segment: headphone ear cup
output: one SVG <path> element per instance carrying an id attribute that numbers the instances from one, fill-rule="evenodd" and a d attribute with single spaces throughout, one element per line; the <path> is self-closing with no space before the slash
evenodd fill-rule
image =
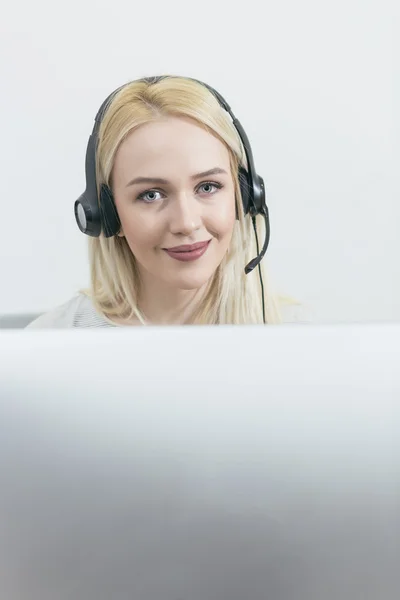
<path id="1" fill-rule="evenodd" d="M 105 237 L 108 238 L 118 234 L 121 228 L 121 224 L 111 189 L 106 185 L 102 183 L 100 191 L 100 209 L 102 225 L 102 230 Z"/>
<path id="2" fill-rule="evenodd" d="M 251 187 L 249 183 L 248 174 L 246 170 L 242 167 L 239 167 L 239 181 L 241 194 L 244 213 L 245 215 L 249 212 L 252 201 L 251 196 Z"/>
<path id="3" fill-rule="evenodd" d="M 97 201 L 95 204 L 91 202 L 91 198 L 88 195 L 87 190 L 75 201 L 74 208 L 74 212 L 76 221 L 79 228 L 84 234 L 94 237 L 98 237 L 101 233 L 101 217 Z"/>

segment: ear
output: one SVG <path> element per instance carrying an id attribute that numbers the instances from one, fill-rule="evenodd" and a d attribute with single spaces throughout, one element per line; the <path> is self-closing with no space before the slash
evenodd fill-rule
<path id="1" fill-rule="evenodd" d="M 99 205 L 102 223 L 102 226 L 105 237 L 112 237 L 121 231 L 121 225 L 111 189 L 106 184 L 102 184 L 100 190 L 100 200 Z"/>
<path id="2" fill-rule="evenodd" d="M 242 199 L 243 208 L 245 216 L 249 212 L 250 200 L 250 186 L 247 172 L 244 168 L 240 166 L 238 175 L 239 177 L 239 181 Z"/>

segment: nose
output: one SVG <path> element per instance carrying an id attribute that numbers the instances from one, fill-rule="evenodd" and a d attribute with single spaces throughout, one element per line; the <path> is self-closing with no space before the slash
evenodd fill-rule
<path id="1" fill-rule="evenodd" d="M 170 230 L 172 234 L 177 235 L 188 236 L 201 227 L 201 208 L 198 201 L 191 195 L 183 193 L 176 196 L 171 204 L 170 211 Z"/>

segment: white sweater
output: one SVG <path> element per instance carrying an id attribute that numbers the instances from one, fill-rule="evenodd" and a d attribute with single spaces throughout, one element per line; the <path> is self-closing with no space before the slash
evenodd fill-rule
<path id="1" fill-rule="evenodd" d="M 42 315 L 29 324 L 26 328 L 52 328 L 56 329 L 73 328 L 88 328 L 111 327 L 119 326 L 110 322 L 102 315 L 96 311 L 90 298 L 83 294 L 79 293 L 67 302 Z"/>
<path id="2" fill-rule="evenodd" d="M 51 328 L 55 329 L 74 328 L 95 328 L 118 327 L 119 325 L 111 322 L 103 315 L 96 311 L 90 298 L 83 294 L 79 293 L 67 302 L 42 315 L 29 324 L 26 328 Z M 296 305 L 287 306 L 282 309 L 283 319 L 284 323 L 303 323 L 310 322 L 304 316 L 304 312 L 301 306 Z"/>

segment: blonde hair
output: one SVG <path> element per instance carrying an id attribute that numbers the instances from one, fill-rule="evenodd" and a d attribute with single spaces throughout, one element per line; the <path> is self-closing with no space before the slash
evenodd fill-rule
<path id="1" fill-rule="evenodd" d="M 117 150 L 127 135 L 139 126 L 167 115 L 189 117 L 221 140 L 229 151 L 231 168 L 235 187 L 235 196 L 238 218 L 235 223 L 229 251 L 209 283 L 207 291 L 199 307 L 191 320 L 192 324 L 263 324 L 262 293 L 257 269 L 246 276 L 244 266 L 257 255 L 253 226 L 250 216 L 244 215 L 238 175 L 239 166 L 247 167 L 243 145 L 230 117 L 210 91 L 200 83 L 183 77 L 166 77 L 154 83 L 141 80 L 129 83 L 116 93 L 106 110 L 99 129 L 96 159 L 96 172 L 98 191 L 103 183 L 112 188 L 112 171 Z M 102 235 L 97 238 L 89 238 L 89 252 L 91 283 L 89 290 L 83 291 L 91 298 L 96 309 L 110 319 L 114 318 L 128 320 L 135 318 L 145 325 L 146 320 L 138 305 L 138 295 L 140 282 L 137 262 L 124 237 L 115 236 L 108 239 Z M 281 322 L 277 301 L 270 289 L 264 258 L 261 264 L 264 287 L 265 319 L 268 324 Z M 264 219 L 257 216 L 257 230 L 261 241 L 264 235 Z"/>

